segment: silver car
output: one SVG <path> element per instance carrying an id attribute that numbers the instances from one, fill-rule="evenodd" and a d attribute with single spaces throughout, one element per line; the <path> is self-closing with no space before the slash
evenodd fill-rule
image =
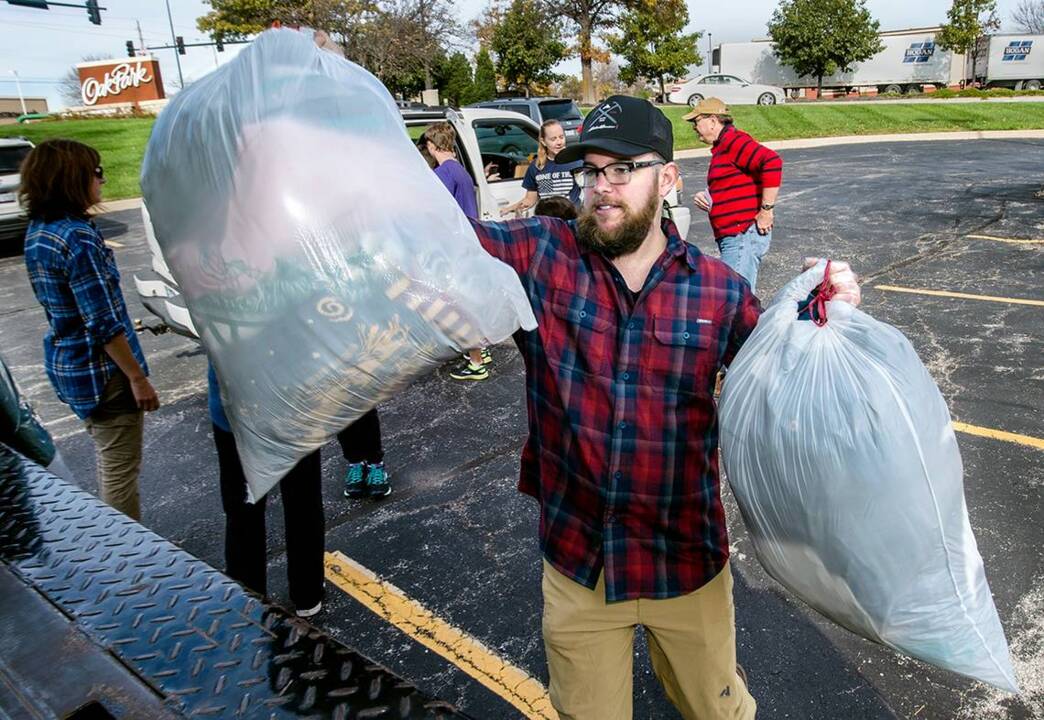
<path id="1" fill-rule="evenodd" d="M 19 170 L 21 163 L 34 146 L 27 138 L 0 138 L 0 243 L 5 249 L 16 244 L 20 247 L 28 221 L 27 213 L 18 202 L 18 192 L 20 184 Z"/>
<path id="2" fill-rule="evenodd" d="M 717 97 L 729 105 L 756 104 L 761 105 L 772 105 L 785 102 L 785 92 L 783 88 L 774 86 L 755 84 L 733 75 L 721 74 L 710 74 L 683 81 L 674 85 L 669 88 L 668 102 L 678 104 L 686 104 L 691 107 L 704 98 Z"/>

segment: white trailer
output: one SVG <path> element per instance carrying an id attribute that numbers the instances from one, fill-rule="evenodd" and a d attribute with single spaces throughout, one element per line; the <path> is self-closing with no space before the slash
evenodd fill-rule
<path id="1" fill-rule="evenodd" d="M 854 64 L 849 72 L 839 72 L 823 78 L 823 89 L 875 88 L 879 92 L 917 92 L 927 85 L 942 87 L 959 84 L 962 76 L 964 57 L 938 47 L 935 41 L 936 27 L 881 33 L 881 39 L 885 49 L 863 62 Z M 799 77 L 790 67 L 782 65 L 774 53 L 774 44 L 768 39 L 744 43 L 724 43 L 715 49 L 714 56 L 720 72 L 738 76 L 754 83 L 780 86 L 790 90 L 817 87 L 817 78 L 805 76 Z"/>
<path id="2" fill-rule="evenodd" d="M 1040 90 L 1044 84 L 1044 35 L 1030 35 L 994 35 L 980 43 L 975 72 L 979 79 L 985 83 L 986 87 L 1006 87 L 1018 90 Z"/>

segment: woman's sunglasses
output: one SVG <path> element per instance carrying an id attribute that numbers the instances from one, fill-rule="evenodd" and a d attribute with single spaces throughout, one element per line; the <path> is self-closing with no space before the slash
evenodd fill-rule
<path id="1" fill-rule="evenodd" d="M 96 166 L 93 171 L 94 176 L 98 179 L 104 180 L 104 170 L 102 166 Z"/>

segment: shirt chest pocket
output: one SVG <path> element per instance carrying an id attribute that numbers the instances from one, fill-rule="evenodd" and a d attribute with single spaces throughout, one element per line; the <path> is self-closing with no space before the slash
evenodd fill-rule
<path id="1" fill-rule="evenodd" d="M 720 335 L 721 327 L 717 322 L 698 319 L 694 320 L 679 320 L 657 317 L 652 322 L 652 338 L 645 345 L 641 363 L 646 383 L 665 391 L 686 394 L 707 394 L 713 391 L 714 376 L 718 369 L 718 360 L 720 356 Z"/>
<path id="2" fill-rule="evenodd" d="M 561 372 L 585 374 L 611 378 L 616 334 L 610 330 L 614 325 L 616 309 L 603 306 L 585 298 L 563 290 L 553 290 L 551 294 L 549 306 L 552 322 L 545 323 L 543 329 L 546 354 L 549 363 Z"/>

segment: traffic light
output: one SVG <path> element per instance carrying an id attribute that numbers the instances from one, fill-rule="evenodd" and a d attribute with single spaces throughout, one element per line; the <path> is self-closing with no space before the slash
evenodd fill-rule
<path id="1" fill-rule="evenodd" d="M 128 57 L 132 57 L 132 58 L 136 56 L 134 45 L 132 40 L 126 41 L 126 45 Z"/>
<path id="2" fill-rule="evenodd" d="M 99 8 L 97 0 L 86 0 L 86 7 L 88 16 L 91 23 L 97 25 L 101 25 L 102 22 Z"/>
<path id="3" fill-rule="evenodd" d="M 6 0 L 10 5 L 27 7 L 46 10 L 49 9 L 48 4 L 45 0 Z"/>
<path id="4" fill-rule="evenodd" d="M 223 52 L 224 50 L 223 39 L 222 35 L 218 34 L 214 36 L 216 51 L 219 52 Z"/>
<path id="5" fill-rule="evenodd" d="M 175 41 L 178 54 L 184 55 L 186 54 L 186 50 L 183 36 L 176 36 Z"/>

